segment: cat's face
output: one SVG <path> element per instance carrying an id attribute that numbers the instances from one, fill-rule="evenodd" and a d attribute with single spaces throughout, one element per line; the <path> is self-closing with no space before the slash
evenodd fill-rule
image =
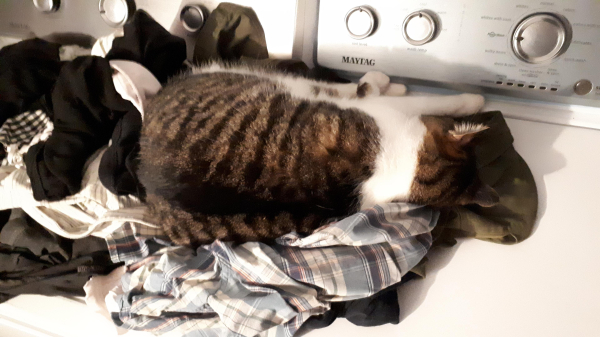
<path id="1" fill-rule="evenodd" d="M 448 117 L 430 116 L 422 116 L 422 120 L 427 130 L 418 157 L 418 163 L 409 194 L 409 202 L 417 204 L 423 204 L 441 207 L 471 204 L 478 204 L 485 207 L 494 206 L 499 200 L 498 194 L 489 186 L 482 182 L 478 177 L 475 156 L 473 147 L 478 133 L 488 128 L 482 125 L 474 125 Z"/>

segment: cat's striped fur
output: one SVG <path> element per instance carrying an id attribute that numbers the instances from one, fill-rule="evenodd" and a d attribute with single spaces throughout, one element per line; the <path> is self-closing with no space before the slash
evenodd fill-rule
<path id="1" fill-rule="evenodd" d="M 358 98 L 374 91 L 379 92 L 389 89 L 389 81 L 376 83 L 381 77 L 362 85 L 334 85 L 244 68 L 225 68 L 213 66 L 174 80 L 153 98 L 147 106 L 142 132 L 139 176 L 147 191 L 147 201 L 152 211 L 173 241 L 180 244 L 197 245 L 219 239 L 239 242 L 269 240 L 293 231 L 308 233 L 331 219 L 345 216 L 372 202 L 386 202 L 382 198 L 369 201 L 360 198 L 380 169 L 389 138 L 376 113 L 370 113 L 358 103 L 370 100 Z M 413 176 L 404 180 L 413 181 L 416 199 L 408 191 L 392 195 L 391 199 L 434 204 L 470 203 L 481 189 L 477 180 L 472 157 L 460 142 L 455 141 L 455 153 L 449 156 L 438 152 L 437 141 L 452 141 L 452 135 L 440 127 L 449 120 L 429 128 L 414 115 L 411 122 L 418 121 L 425 132 L 421 140 L 405 140 L 426 151 L 415 155 Z M 436 166 L 459 174 L 430 172 L 422 168 Z M 431 137 L 431 144 L 422 144 L 427 134 Z M 420 171 L 427 179 L 417 180 Z M 461 130 L 461 136 L 469 135 L 468 131 Z M 450 181 L 459 177 L 461 182 Z"/>

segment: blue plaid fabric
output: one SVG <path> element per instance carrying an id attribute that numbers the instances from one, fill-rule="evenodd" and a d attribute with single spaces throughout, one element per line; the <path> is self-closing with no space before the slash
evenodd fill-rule
<path id="1" fill-rule="evenodd" d="M 292 336 L 309 317 L 327 311 L 331 301 L 345 301 L 369 296 L 396 283 L 424 257 L 431 245 L 431 231 L 437 222 L 438 213 L 430 208 L 407 204 L 392 203 L 373 207 L 321 228 L 307 237 L 291 234 L 283 236 L 272 246 L 254 242 L 239 245 L 218 241 L 194 250 L 183 247 L 162 247 L 160 238 L 154 239 L 137 230 L 137 225 L 131 222 L 107 238 L 113 259 L 130 263 L 129 271 L 122 279 L 122 292 L 115 297 L 120 312 L 112 312 L 114 322 L 124 328 L 147 331 L 166 336 L 268 336 L 275 337 Z"/>

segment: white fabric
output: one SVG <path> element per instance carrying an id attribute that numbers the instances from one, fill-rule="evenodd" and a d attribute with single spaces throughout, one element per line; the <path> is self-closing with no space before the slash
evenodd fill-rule
<path id="1" fill-rule="evenodd" d="M 98 38 L 93 46 L 91 51 L 91 55 L 95 56 L 104 57 L 106 56 L 112 47 L 113 40 L 117 37 L 120 37 L 124 35 L 124 32 L 122 28 L 119 28 L 109 35 Z"/>
<path id="2" fill-rule="evenodd" d="M 140 64 L 135 62 L 122 60 L 113 60 L 109 62 L 111 66 L 116 72 L 113 76 L 113 81 L 116 91 L 121 95 L 123 99 L 129 100 L 140 112 L 143 119 L 144 113 L 143 107 L 147 98 L 153 96 L 161 89 L 161 85 L 151 72 Z"/>
<path id="3" fill-rule="evenodd" d="M 21 208 L 40 224 L 52 231 L 62 236 L 73 239 L 93 235 L 100 237 L 104 237 L 119 227 L 126 221 L 136 222 L 153 227 L 157 227 L 148 219 L 147 208 L 136 197 L 115 195 L 103 186 L 99 179 L 98 172 L 101 157 L 105 150 L 103 148 L 90 157 L 85 167 L 85 171 L 82 181 L 82 191 L 58 201 L 38 201 L 34 199 L 30 181 L 25 169 L 12 166 L 2 167 L 0 173 L 0 209 Z"/>
<path id="4" fill-rule="evenodd" d="M 76 45 L 64 45 L 59 48 L 59 59 L 62 61 L 71 61 L 80 56 L 87 56 L 91 55 L 91 49 L 86 48 Z"/>

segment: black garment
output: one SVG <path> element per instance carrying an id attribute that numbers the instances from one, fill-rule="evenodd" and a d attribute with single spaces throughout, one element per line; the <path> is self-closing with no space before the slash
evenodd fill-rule
<path id="1" fill-rule="evenodd" d="M 165 83 L 169 78 L 176 75 L 185 69 L 183 63 L 186 57 L 186 46 L 184 40 L 171 34 L 155 21 L 144 11 L 138 10 L 131 21 L 124 26 L 124 36 L 115 39 L 105 59 L 112 60 L 119 59 L 133 61 L 141 64 L 149 70 L 161 83 Z M 111 137 L 112 143 L 103 156 L 99 168 L 99 176 L 102 183 L 108 190 L 118 195 L 124 195 L 131 194 L 143 199 L 145 195 L 145 190 L 138 180 L 136 172 L 139 161 L 139 139 L 141 131 L 142 121 L 140 114 L 137 110 L 133 110 L 123 116 L 116 125 Z"/>
<path id="2" fill-rule="evenodd" d="M 11 218 L 4 226 L 0 234 L 0 303 L 21 294 L 39 294 L 53 296 L 85 296 L 83 286 L 92 275 L 107 274 L 121 264 L 112 264 L 104 239 L 91 237 L 75 240 L 63 238 L 47 230 L 30 218 L 20 210 L 14 209 Z"/>
<path id="3" fill-rule="evenodd" d="M 36 38 L 19 42 L 5 47 L 0 50 L 0 126 L 8 119 L 26 111 L 43 108 L 44 96 L 49 94 L 58 76 L 63 63 L 59 57 L 59 44 L 49 42 Z"/>
<path id="4" fill-rule="evenodd" d="M 107 60 L 92 56 L 84 56 L 67 63 L 61 70 L 52 93 L 54 131 L 47 141 L 39 143 L 31 147 L 25 157 L 28 176 L 30 177 L 35 200 L 59 200 L 80 191 L 84 165 L 89 156 L 101 147 L 107 144 L 119 119 L 128 112 L 137 110 L 130 102 L 125 100 L 116 92 L 112 78 L 112 71 Z"/>
<path id="5" fill-rule="evenodd" d="M 124 35 L 114 39 L 112 46 L 109 52 L 106 56 L 106 60 L 127 60 L 136 62 L 141 64 L 145 67 L 162 83 L 166 83 L 169 78 L 181 72 L 185 68 L 183 64 L 186 58 L 186 46 L 185 42 L 182 38 L 172 35 L 144 11 L 138 9 L 135 13 L 131 21 L 124 25 Z"/>
<path id="6" fill-rule="evenodd" d="M 142 124 L 141 114 L 137 110 L 126 113 L 117 124 L 113 132 L 111 145 L 106 151 L 101 159 L 99 170 L 99 177 L 103 185 L 112 192 L 118 195 L 123 195 L 132 194 L 144 200 L 145 195 L 145 191 L 137 177 L 137 170 L 139 163 L 139 153 L 140 147 L 139 142 Z"/>
<path id="7" fill-rule="evenodd" d="M 400 312 L 396 288 L 397 287 L 393 286 L 366 298 L 351 301 L 341 302 L 332 302 L 330 310 L 321 315 L 310 317 L 293 336 L 302 336 L 313 330 L 326 327 L 332 324 L 337 317 L 344 317 L 354 325 L 367 327 L 388 324 L 398 324 Z"/>

